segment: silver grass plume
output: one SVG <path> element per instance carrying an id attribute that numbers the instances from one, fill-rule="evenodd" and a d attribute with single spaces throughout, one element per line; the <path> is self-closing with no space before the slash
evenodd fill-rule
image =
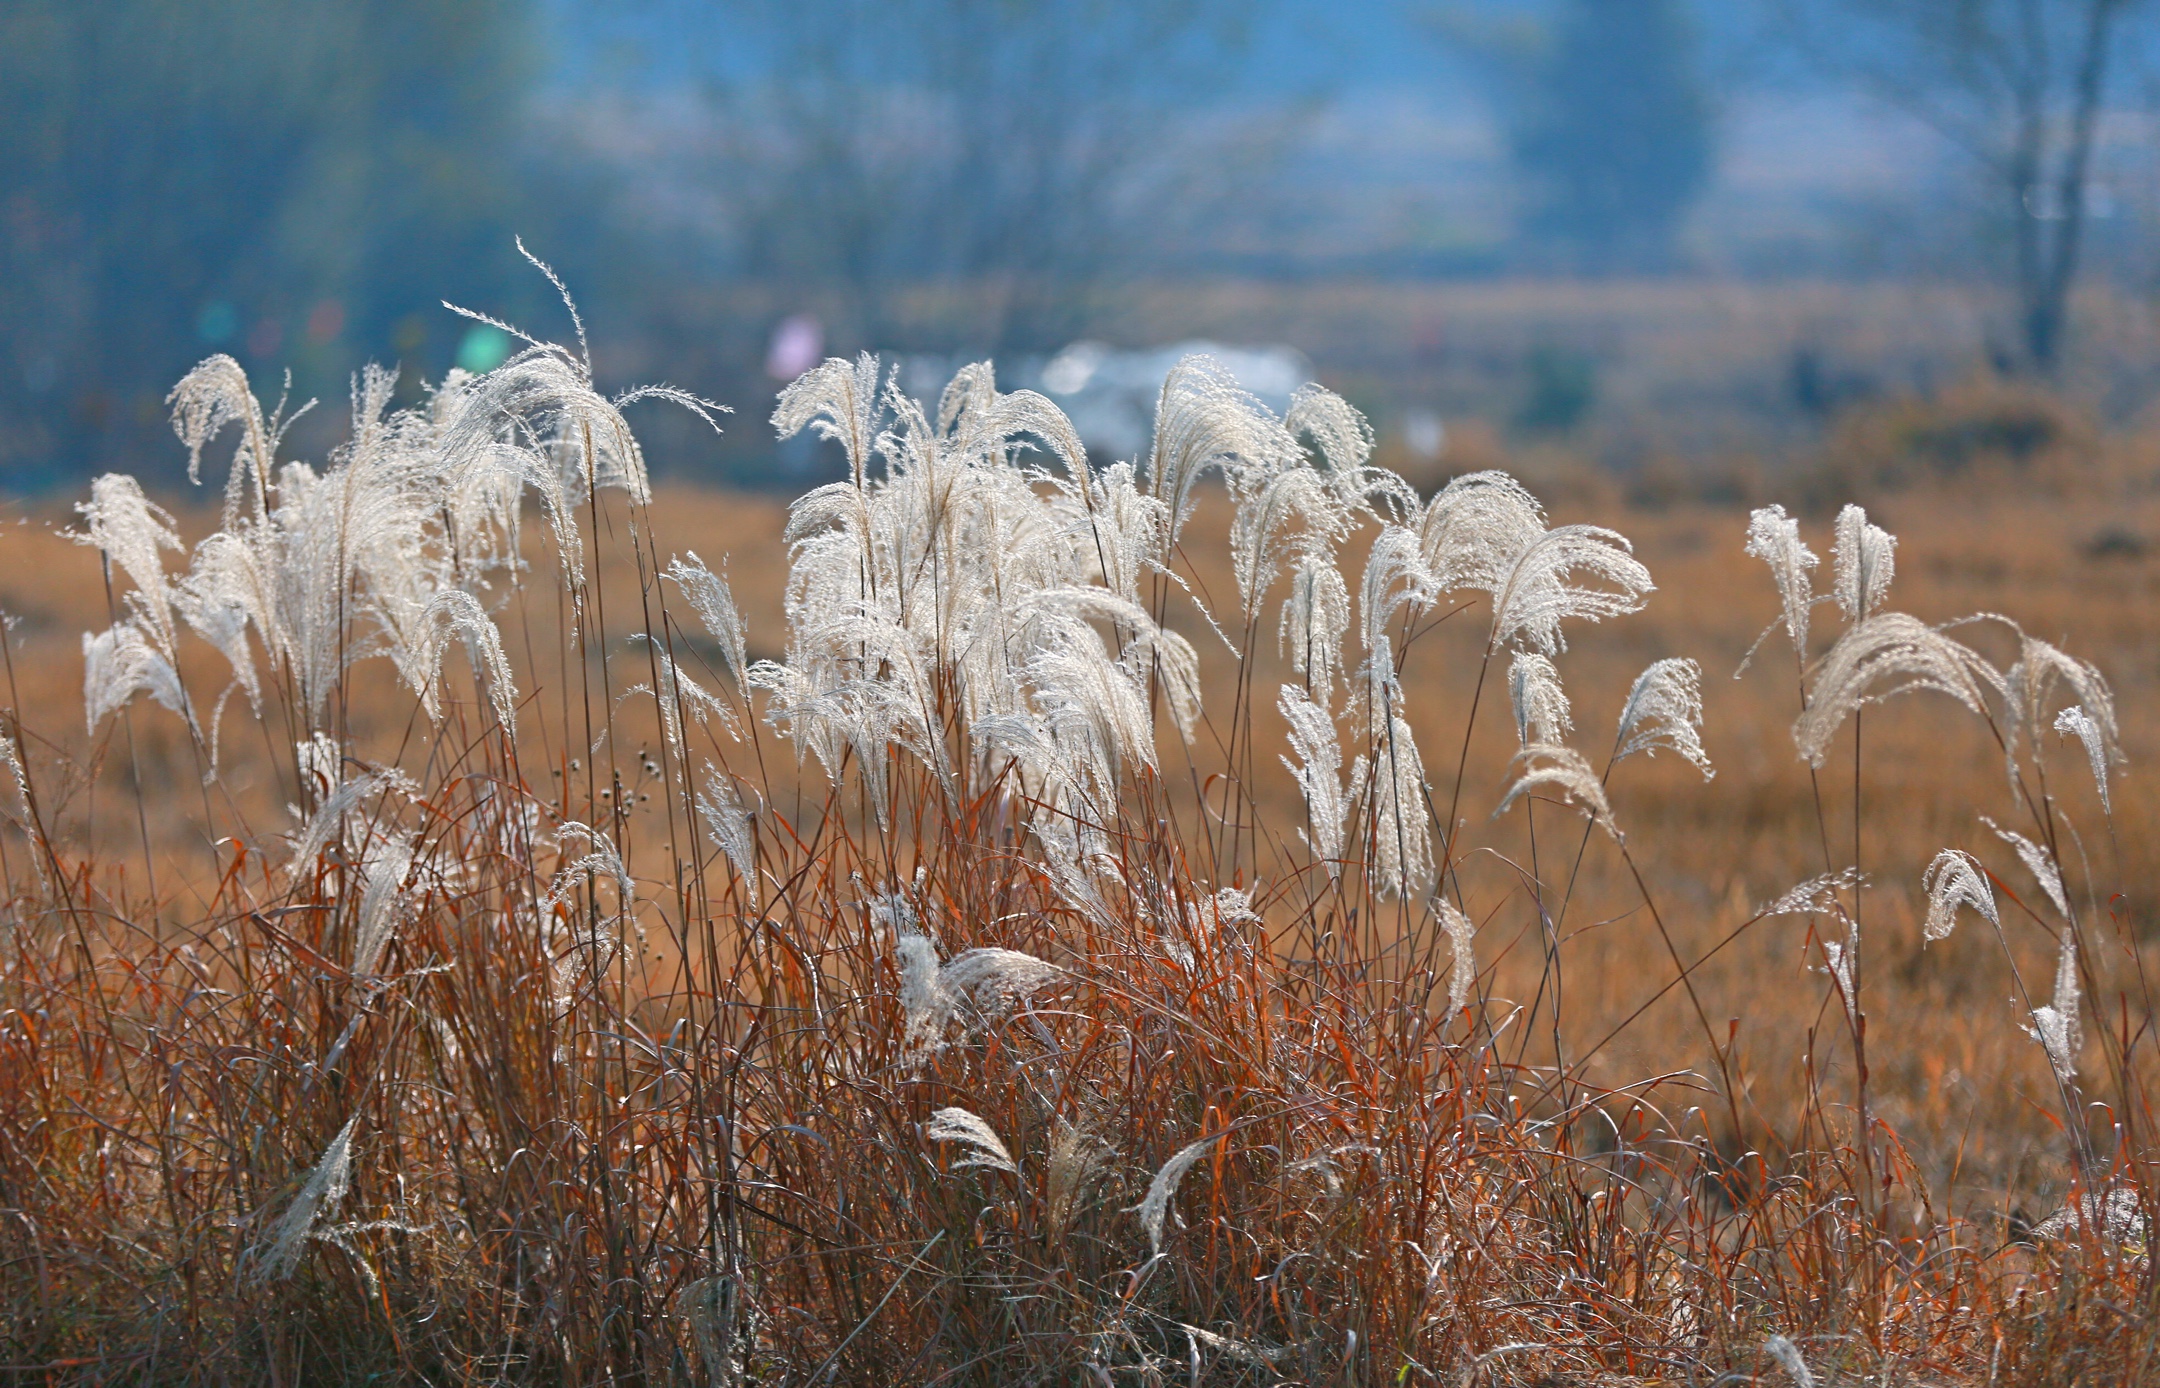
<path id="1" fill-rule="evenodd" d="M 486 671 L 486 691 L 494 714 L 507 734 L 515 734 L 516 689 L 497 626 L 471 594 L 457 588 L 435 592 L 421 612 L 415 641 L 398 651 L 400 668 L 431 722 L 439 723 L 442 717 L 439 691 L 442 662 L 452 637 L 462 638 L 476 671 Z"/>
<path id="2" fill-rule="evenodd" d="M 308 739 L 295 745 L 295 767 L 301 781 L 315 796 L 327 796 L 339 786 L 343 779 L 344 752 L 340 742 L 319 730 Z"/>
<path id="3" fill-rule="evenodd" d="M 1548 654 L 1566 649 L 1560 623 L 1574 619 L 1594 622 L 1639 611 L 1655 586 L 1646 567 L 1633 557 L 1631 543 L 1616 531 L 1589 525 L 1565 525 L 1546 531 L 1521 552 L 1493 597 L 1494 614 L 1489 649 L 1518 640 Z"/>
<path id="4" fill-rule="evenodd" d="M 241 436 L 227 480 L 223 528 L 231 531 L 240 521 L 242 496 L 252 493 L 257 521 L 264 519 L 269 479 L 275 467 L 274 456 L 280 432 L 278 420 L 265 418 L 243 368 L 229 355 L 217 354 L 203 360 L 176 384 L 165 400 L 172 409 L 172 425 L 189 452 L 188 480 L 199 484 L 201 452 L 229 423 L 241 424 Z"/>
<path id="5" fill-rule="evenodd" d="M 1928 897 L 1928 911 L 1924 926 L 1924 938 L 1931 942 L 1947 938 L 1955 928 L 1957 908 L 1962 905 L 1969 907 L 1999 929 L 2000 921 L 1993 891 L 1980 864 L 1972 855 L 1961 850 L 1945 849 L 1937 855 L 1923 875 L 1922 886 Z"/>
<path id="6" fill-rule="evenodd" d="M 1548 657 L 1534 652 L 1516 651 L 1512 657 L 1508 680 L 1510 702 L 1518 733 L 1519 745 L 1561 743 L 1573 730 L 1570 705 L 1556 668 Z"/>
<path id="7" fill-rule="evenodd" d="M 712 840 L 723 852 L 742 883 L 752 909 L 756 910 L 759 900 L 759 884 L 756 871 L 755 846 L 750 812 L 744 807 L 731 779 L 717 771 L 708 760 L 704 765 L 703 781 L 695 795 L 696 806 Z"/>
<path id="8" fill-rule="evenodd" d="M 342 1128 L 323 1153 L 277 1227 L 263 1255 L 258 1276 L 263 1280 L 286 1279 L 297 1269 L 301 1251 L 319 1218 L 338 1204 L 347 1192 L 351 1155 L 351 1139 L 358 1120 L 357 1114 Z"/>
<path id="9" fill-rule="evenodd" d="M 1757 918 L 1793 914 L 1818 914 L 1843 913 L 1835 894 L 1865 885 L 1866 878 L 1855 868 L 1849 866 L 1833 872 L 1822 874 L 1798 884 L 1773 901 L 1758 907 L 1754 913 Z"/>
<path id="10" fill-rule="evenodd" d="M 615 883 L 618 896 L 618 916 L 631 916 L 636 900 L 635 884 L 612 840 L 601 830 L 578 821 L 565 821 L 558 830 L 558 840 L 581 837 L 587 842 L 587 852 L 559 868 L 539 904 L 539 913 L 545 919 L 576 887 L 580 878 L 588 874 L 607 877 Z"/>
<path id="11" fill-rule="evenodd" d="M 1797 519 L 1788 516 L 1782 505 L 1774 504 L 1751 512 L 1744 552 L 1766 563 L 1778 588 L 1783 611 L 1783 621 L 1794 649 L 1803 661 L 1806 655 L 1810 610 L 1815 600 L 1808 571 L 1819 565 L 1819 558 L 1801 541 Z"/>
<path id="12" fill-rule="evenodd" d="M 1871 615 L 1885 600 L 1894 575 L 1895 536 L 1868 521 L 1864 509 L 1848 503 L 1836 518 L 1833 546 L 1835 600 L 1848 623 Z"/>
<path id="13" fill-rule="evenodd" d="M 1309 845 L 1333 879 L 1340 876 L 1347 806 L 1341 781 L 1341 750 L 1334 719 L 1297 686 L 1285 684 L 1279 692 L 1278 706 L 1289 727 L 1288 740 L 1299 761 L 1282 760 L 1299 784 L 1306 805 L 1309 828 Z"/>
<path id="14" fill-rule="evenodd" d="M 1375 445 L 1375 433 L 1364 415 L 1336 393 L 1310 383 L 1297 387 L 1283 421 L 1285 430 L 1293 437 L 1311 436 L 1329 472 L 1341 476 L 1353 476 L 1366 466 Z"/>
<path id="15" fill-rule="evenodd" d="M 1301 559 L 1291 575 L 1291 589 L 1283 604 L 1278 629 L 1279 649 L 1288 653 L 1293 671 L 1303 676 L 1322 701 L 1330 700 L 1335 686 L 1344 676 L 1342 643 L 1350 623 L 1349 598 L 1340 571 L 1329 557 L 1311 556 Z"/>
<path id="16" fill-rule="evenodd" d="M 676 558 L 664 573 L 684 595 L 720 650 L 738 687 L 743 687 L 749 664 L 747 654 L 747 629 L 725 578 L 712 572 L 694 551 L 688 551 L 685 558 Z"/>
<path id="17" fill-rule="evenodd" d="M 2020 656 L 2003 676 L 2001 688 L 2009 718 L 2005 733 L 2007 770 L 2014 788 L 2017 780 L 2019 756 L 2028 748 L 2037 756 L 2046 729 L 2052 726 L 2048 705 L 2057 685 L 2066 685 L 2092 725 L 2096 739 L 2109 761 L 2122 762 L 2112 692 L 2097 668 L 2019 630 Z"/>
<path id="18" fill-rule="evenodd" d="M 1089 1185 L 1104 1172 L 1110 1152 L 1109 1145 L 1084 1127 L 1059 1118 L 1055 1125 L 1047 1160 L 1047 1212 L 1049 1227 L 1053 1237 L 1061 1235 L 1069 1228 Z"/>
<path id="19" fill-rule="evenodd" d="M 414 860 L 410 841 L 400 837 L 387 841 L 368 864 L 355 933 L 353 972 L 364 977 L 376 975 L 404 908 L 403 887 Z"/>
<path id="20" fill-rule="evenodd" d="M 1436 588 L 1442 591 L 1469 589 L 1497 595 L 1523 554 L 1546 532 L 1544 513 L 1538 501 L 1515 478 L 1496 470 L 1455 477 L 1428 505 L 1418 527 L 1421 556 Z"/>
<path id="21" fill-rule="evenodd" d="M 2077 1074 L 2077 1058 L 2083 1044 L 2081 1016 L 2081 997 L 2075 929 L 2066 925 L 2061 933 L 2052 1002 L 2034 1010 L 2029 1034 L 2041 1043 L 2059 1080 L 2066 1085 L 2074 1082 Z"/>
<path id="22" fill-rule="evenodd" d="M 619 698 L 625 699 L 638 694 L 651 694 L 659 710 L 663 735 L 671 751 L 679 758 L 685 754 L 685 717 L 702 727 L 716 723 L 731 737 L 740 742 L 743 728 L 730 705 L 687 674 L 657 639 L 647 632 L 634 632 L 629 639 L 647 646 L 657 677 L 657 685 L 640 683 L 627 688 Z"/>
<path id="23" fill-rule="evenodd" d="M 1475 924 L 1468 915 L 1443 895 L 1436 899 L 1436 908 L 1451 944 L 1452 956 L 1449 990 L 1450 1012 L 1459 1012 L 1467 1006 L 1473 994 L 1477 972 L 1474 954 Z"/>
<path id="24" fill-rule="evenodd" d="M 2060 710 L 2053 725 L 2059 735 L 2077 737 L 2086 751 L 2104 814 L 2111 814 L 2109 775 L 2110 748 L 2103 730 L 2081 705 L 2073 705 Z"/>
<path id="25" fill-rule="evenodd" d="M 83 635 L 85 721 L 92 734 L 105 717 L 123 707 L 141 693 L 186 719 L 191 731 L 198 730 L 193 711 L 176 669 L 132 618 L 96 636 Z"/>
<path id="26" fill-rule="evenodd" d="M 1352 767 L 1349 801 L 1365 808 L 1372 851 L 1369 869 L 1381 894 L 1408 897 L 1424 892 L 1436 875 L 1422 762 L 1410 724 L 1395 712 L 1402 696 L 1393 676 L 1389 643 L 1382 636 L 1359 681 L 1363 687 L 1353 714 L 1366 732 L 1369 751 L 1358 756 Z"/>
<path id="27" fill-rule="evenodd" d="M 1024 952 L 992 947 L 969 949 L 941 965 L 933 942 L 909 916 L 892 920 L 900 979 L 900 999 L 905 1020 L 902 1052 L 911 1060 L 921 1060 L 937 1049 L 956 1010 L 969 1005 L 978 1019 L 993 1018 L 1060 975 L 1060 969 Z"/>
<path id="28" fill-rule="evenodd" d="M 1622 839 L 1600 780 L 1581 753 L 1563 745 L 1535 744 L 1524 748 L 1515 759 L 1525 766 L 1494 813 L 1496 818 L 1507 811 L 1519 797 L 1542 788 L 1556 790 L 1617 841 Z"/>
<path id="29" fill-rule="evenodd" d="M 861 485 L 876 438 L 881 371 L 878 358 L 863 352 L 853 364 L 841 358 L 831 358 L 796 379 L 781 391 L 771 424 L 783 440 L 808 427 L 819 436 L 839 442 L 845 453 L 855 485 Z"/>
<path id="30" fill-rule="evenodd" d="M 2071 918 L 2071 910 L 2059 866 L 2050 850 L 2018 833 L 2000 826 L 1990 817 L 1984 815 L 1980 818 L 2001 839 L 2012 847 L 2020 861 L 2034 877 L 2058 912 L 2067 920 Z"/>
<path id="31" fill-rule="evenodd" d="M 987 1168 L 1018 1175 L 1018 1168 L 1004 1142 L 983 1118 L 969 1110 L 958 1107 L 947 1107 L 933 1112 L 923 1130 L 924 1138 L 929 1141 L 961 1144 L 965 1155 L 951 1163 L 950 1169 L 954 1171 L 972 1168 Z"/>
<path id="32" fill-rule="evenodd" d="M 369 795 L 383 790 L 400 791 L 408 789 L 407 779 L 397 770 L 366 771 L 350 780 L 340 782 L 318 800 L 317 807 L 295 839 L 295 848 L 290 870 L 297 874 L 311 871 L 317 858 L 339 830 L 343 817 Z"/>
<path id="33" fill-rule="evenodd" d="M 1792 1341 L 1781 1335 L 1772 1335 L 1765 1342 L 1764 1349 L 1770 1356 L 1788 1375 L 1796 1388 L 1816 1388 L 1815 1380 L 1800 1352 Z"/>
<path id="34" fill-rule="evenodd" d="M 1817 769 L 1823 765 L 1831 738 L 1848 715 L 1865 705 L 1917 690 L 1931 690 L 1950 695 L 1976 714 L 1987 716 L 1989 693 L 2002 691 L 2003 679 L 1987 662 L 1969 648 L 1907 614 L 1888 612 L 1867 617 L 1852 625 L 1818 663 L 1810 681 L 1806 706 L 1792 727 L 1795 744 L 1801 756 Z"/>
<path id="35" fill-rule="evenodd" d="M 1152 1255 L 1160 1257 L 1162 1250 L 1162 1239 L 1170 1201 L 1189 1170 L 1228 1134 L 1220 1133 L 1188 1145 L 1174 1154 L 1156 1171 L 1142 1201 L 1127 1212 L 1137 1213 L 1150 1238 Z"/>
<path id="36" fill-rule="evenodd" d="M 1376 536 L 1368 553 L 1361 581 L 1359 605 L 1363 645 L 1371 652 L 1388 640 L 1387 633 L 1397 614 L 1407 607 L 1414 609 L 1428 602 L 1434 590 L 1432 574 L 1423 557 L 1417 534 L 1404 526 L 1388 525 Z"/>
<path id="37" fill-rule="evenodd" d="M 1168 506 L 1171 547 L 1192 511 L 1194 487 L 1209 468 L 1234 465 L 1272 470 L 1298 457 L 1296 442 L 1263 405 L 1241 388 L 1221 362 L 1202 354 L 1181 358 L 1166 375 L 1158 396 L 1147 478 L 1150 493 Z"/>
<path id="38" fill-rule="evenodd" d="M 134 476 L 107 473 L 92 481 L 90 500 L 76 506 L 86 523 L 84 532 L 72 538 L 97 548 L 135 585 L 134 607 L 149 624 L 149 633 L 169 660 L 175 648 L 171 593 L 159 551 L 182 548 L 171 514 L 148 500 Z"/>
<path id="39" fill-rule="evenodd" d="M 1654 662 L 1641 673 L 1632 686 L 1620 715 L 1614 763 L 1640 752 L 1653 755 L 1658 747 L 1672 750 L 1690 762 L 1709 780 L 1715 773 L 1700 739 L 1703 720 L 1700 667 L 1693 659 L 1671 657 Z"/>

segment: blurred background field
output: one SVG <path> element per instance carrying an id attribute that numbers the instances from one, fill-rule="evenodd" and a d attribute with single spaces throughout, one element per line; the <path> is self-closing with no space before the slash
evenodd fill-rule
<path id="1" fill-rule="evenodd" d="M 266 382 L 290 370 L 295 399 L 338 399 L 363 361 L 399 363 L 406 398 L 454 364 L 489 366 L 511 341 L 442 308 L 445 299 L 552 335 L 566 326 L 512 237 L 561 269 L 585 306 L 603 384 L 665 379 L 741 411 L 722 439 L 659 414 L 641 423 L 657 470 L 680 478 L 789 489 L 830 460 L 778 451 L 759 422 L 778 382 L 820 354 L 874 350 L 946 361 L 993 355 L 1012 373 L 1082 342 L 1137 352 L 1195 339 L 1291 351 L 1370 415 L 1400 460 L 1436 479 L 1499 438 L 1573 453 L 1605 472 L 1714 486 L 1738 467 L 1783 467 L 1835 440 L 1849 412 L 1953 395 L 1980 379 L 2039 380 L 2106 431 L 2142 421 L 2159 386 L 2160 25 L 2146 0 L 1743 0 L 1356 0 L 1350 4 L 963 0 L 687 3 L 683 0 L 344 0 L 298 9 L 246 0 L 118 0 L 91 6 L 28 0 L 0 16 L 0 473 L 13 491 L 49 489 L 116 465 L 177 481 L 159 401 L 196 358 L 229 351 Z M 294 432 L 304 454 L 337 437 L 340 411 L 319 410 Z"/>

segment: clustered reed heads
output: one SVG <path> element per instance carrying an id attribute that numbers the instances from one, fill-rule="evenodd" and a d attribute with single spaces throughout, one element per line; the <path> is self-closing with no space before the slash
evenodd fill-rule
<path id="1" fill-rule="evenodd" d="M 724 570 L 653 547 L 643 461 L 622 407 L 677 391 L 597 392 L 580 325 L 576 352 L 534 340 L 494 373 L 451 376 L 399 410 L 386 372 L 355 382 L 352 439 L 321 469 L 277 459 L 283 425 L 227 357 L 197 367 L 171 400 L 191 460 L 238 425 L 221 527 L 194 547 L 128 477 L 95 482 L 81 533 L 120 580 L 111 627 L 86 639 L 85 710 L 96 733 L 143 695 L 178 714 L 199 757 L 217 873 L 197 904 L 147 902 L 158 927 L 110 930 L 146 905 L 99 885 L 40 814 L 19 737 L 6 745 L 36 877 L 14 882 L 0 1006 L 0 1147 L 0 1205 L 36 1205 L 40 1286 L 0 1308 L 23 1360 L 184 1363 L 187 1377 L 360 1365 L 445 1381 L 948 1382 L 1463 1382 L 1505 1370 L 1552 1381 L 1807 1369 L 1826 1343 L 1962 1374 L 2006 1287 L 1955 1219 L 1891 1231 L 1888 1200 L 1927 1206 L 1862 1115 L 1855 1136 L 1738 1161 L 1740 1086 L 1621 822 L 1635 755 L 1670 751 L 1709 777 L 1700 666 L 1661 658 L 1620 697 L 1601 764 L 1568 742 L 1600 694 L 1562 685 L 1568 629 L 1640 611 L 1652 577 L 1615 530 L 1554 523 L 1516 479 L 1474 472 L 1427 498 L 1372 461 L 1372 430 L 1340 397 L 1307 386 L 1279 420 L 1206 358 L 1169 372 L 1145 458 L 1100 464 L 1051 402 L 966 366 L 930 409 L 872 357 L 824 362 L 782 391 L 772 424 L 832 442 L 847 472 L 790 508 L 784 633 L 752 632 Z M 1836 522 L 1834 594 L 1817 598 L 1797 520 L 1769 507 L 1746 540 L 1772 567 L 1801 682 L 1795 749 L 1812 766 L 1861 706 L 1916 688 L 1949 692 L 1997 731 L 2034 834 L 2003 833 L 2063 918 L 2054 995 L 2027 1018 L 2073 1103 L 2090 960 L 2061 870 L 2059 804 L 2039 778 L 2043 727 L 2080 739 L 2102 796 L 2120 754 L 2109 692 L 2090 666 L 2023 636 L 2010 671 L 1887 603 L 1895 541 L 1854 508 Z M 1556 1010 L 1551 1064 L 1507 1060 L 1536 1014 L 1495 996 L 1477 942 L 1503 922 L 1547 940 L 1540 994 L 1563 995 L 1573 869 L 1609 852 L 1636 889 L 1601 928 L 1651 931 L 1708 1042 L 1700 1075 L 1727 1117 L 1674 1116 L 1667 1077 L 1616 1090 L 1567 1065 Z M 1569 806 L 1587 820 L 1570 869 L 1478 850 L 1462 805 L 1479 698 L 1499 657 L 1519 752 L 1494 817 Z M 1474 605 L 1484 623 L 1452 771 L 1429 767 L 1409 693 L 1435 627 Z M 235 693 L 284 740 L 289 825 L 250 823 L 219 753 L 218 720 Z M 1835 863 L 1755 915 L 1845 915 L 1823 955 L 1860 1041 L 1859 863 Z M 1931 940 L 1966 906 L 2002 926 L 1979 859 L 1947 851 L 1926 873 Z M 1302 824 L 1266 821 L 1259 708 L 1281 715 Z M 1228 507 L 1226 590 L 1188 562 L 1211 477 Z M 2098 1215 L 2057 1229 L 2116 1227 L 2140 1169 L 2125 1154 Z M 392 679 L 408 700 L 401 738 L 353 712 Z M 187 638 L 217 654 L 228 684 L 206 701 L 188 684 Z M 639 589 L 606 588 L 602 534 L 627 533 Z M 68 1016 L 84 1044 L 53 1048 L 6 1018 Z M 1809 651 L 1809 609 L 1834 598 L 1845 628 L 1826 654 Z M 2098 1276 L 2132 1277 L 2117 1240 L 2086 1241 Z M 1286 680 L 1260 684 L 1269 622 Z M 528 491 L 548 534 L 520 538 Z"/>

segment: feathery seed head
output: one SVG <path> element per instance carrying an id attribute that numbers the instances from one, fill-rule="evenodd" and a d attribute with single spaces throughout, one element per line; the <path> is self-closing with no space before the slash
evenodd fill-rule
<path id="1" fill-rule="evenodd" d="M 1541 788 L 1556 790 L 1617 841 L 1622 840 L 1600 779 L 1580 753 L 1564 745 L 1534 744 L 1523 748 L 1515 760 L 1525 767 L 1493 814 L 1495 818 L 1506 812 L 1519 797 Z"/>
<path id="2" fill-rule="evenodd" d="M 1653 662 L 1635 680 L 1621 713 L 1614 762 L 1620 761 L 1639 752 L 1653 755 L 1657 748 L 1668 748 L 1694 764 L 1707 781 L 1715 774 L 1700 739 L 1703 720 L 1700 667 L 1693 659 L 1669 658 Z"/>
<path id="3" fill-rule="evenodd" d="M 1954 931 L 1956 910 L 1960 905 L 1968 906 L 1999 929 L 2000 923 L 1996 901 L 1983 869 L 1973 856 L 1961 850 L 1945 849 L 1937 855 L 1923 875 L 1922 886 L 1930 899 L 1923 934 L 1929 942 L 1947 938 Z"/>
<path id="4" fill-rule="evenodd" d="M 1520 745 L 1563 742 L 1573 729 L 1569 702 L 1552 661 L 1543 654 L 1518 650 L 1513 654 L 1509 671 L 1509 693 Z"/>
<path id="5" fill-rule="evenodd" d="M 1018 1167 L 1002 1140 L 983 1118 L 969 1110 L 957 1106 L 934 1111 L 922 1130 L 926 1140 L 961 1144 L 964 1155 L 952 1163 L 950 1169 L 956 1171 L 971 1168 L 988 1168 L 1018 1175 Z"/>
<path id="6" fill-rule="evenodd" d="M 1798 521 L 1787 515 L 1782 505 L 1774 504 L 1751 512 L 1744 552 L 1766 563 L 1778 588 L 1783 610 L 1783 621 L 1796 654 L 1805 660 L 1810 611 L 1815 600 L 1808 571 L 1819 565 L 1819 558 L 1800 540 Z"/>
<path id="7" fill-rule="evenodd" d="M 1848 503 L 1836 519 L 1833 548 L 1836 603 L 1849 623 L 1869 615 L 1884 602 L 1894 575 L 1895 536 L 1868 521 L 1864 509 Z"/>
<path id="8" fill-rule="evenodd" d="M 1817 769 L 1823 765 L 1832 736 L 1851 711 L 1913 690 L 1932 690 L 1952 696 L 1973 712 L 1986 717 L 1989 693 L 2000 693 L 2004 680 L 1984 659 L 1962 644 L 1904 613 L 1886 612 L 1866 617 L 1850 626 L 1816 666 L 1808 686 L 1806 706 L 1792 728 L 1799 754 Z"/>

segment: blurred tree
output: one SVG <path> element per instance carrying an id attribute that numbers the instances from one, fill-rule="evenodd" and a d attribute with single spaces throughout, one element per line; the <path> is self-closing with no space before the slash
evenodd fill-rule
<path id="1" fill-rule="evenodd" d="M 0 9 L 0 448 L 11 486 L 36 485 L 142 449 L 162 427 L 164 390 L 196 359 L 216 349 L 233 352 L 260 374 L 293 366 L 303 388 L 329 394 L 363 355 L 416 356 L 427 343 L 413 328 L 441 297 L 482 296 L 510 269 L 511 160 L 534 56 L 534 0 L 330 0 L 301 7 L 264 0 L 13 0 Z M 446 366 L 451 347 L 441 342 L 428 365 Z"/>
<path id="2" fill-rule="evenodd" d="M 1249 131 L 1218 111 L 1196 112 L 1220 77 L 1224 49 L 1237 42 L 1239 9 L 1225 0 L 1168 0 L 1142 5 L 1105 0 L 928 0 L 900 7 L 872 0 L 749 0 L 730 17 L 754 58 L 708 79 L 716 185 L 726 189 L 737 269 L 765 283 L 793 286 L 807 302 L 840 292 L 867 341 L 904 346 L 898 301 L 926 285 L 940 286 L 949 321 L 931 345 L 992 351 L 1052 347 L 1079 329 L 1106 274 L 1151 253 L 1205 202 L 1203 188 L 1224 189 L 1254 151 Z"/>
<path id="3" fill-rule="evenodd" d="M 1518 52 L 1513 98 L 1504 105 L 1512 153 L 1528 185 L 1525 229 L 1582 268 L 1599 271 L 1660 266 L 1669 260 L 1676 231 L 1710 176 L 1713 153 L 1711 106 L 1695 67 L 1692 32 L 1678 0 L 1562 0 L 1556 18 Z"/>
<path id="4" fill-rule="evenodd" d="M 2007 245 L 2007 275 L 2015 290 L 2022 364 L 2045 375 L 2059 364 L 2092 203 L 2095 139 L 2108 95 L 2131 49 L 2151 50 L 2150 35 L 2139 40 L 2131 20 L 2147 0 L 1831 0 L 1836 20 L 1827 23 L 1821 5 L 1775 0 L 1786 36 L 1821 65 L 1854 80 L 1879 99 L 1919 117 L 1972 156 L 1993 189 L 1989 221 Z"/>

